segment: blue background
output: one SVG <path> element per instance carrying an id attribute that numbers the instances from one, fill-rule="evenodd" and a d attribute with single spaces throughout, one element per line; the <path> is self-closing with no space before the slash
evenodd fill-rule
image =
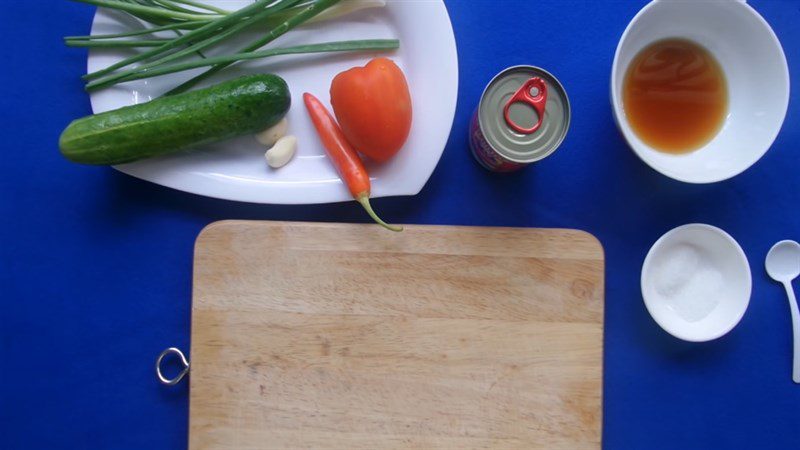
<path id="1" fill-rule="evenodd" d="M 667 180 L 638 161 L 615 129 L 608 100 L 609 73 L 616 44 L 627 23 L 646 1 L 447 1 L 459 49 L 459 101 L 451 137 L 438 168 L 419 196 L 378 200 L 374 204 L 387 220 L 407 223 L 581 228 L 595 234 L 606 248 L 607 268 L 604 415 L 605 449 L 800 449 L 800 387 L 790 382 L 790 317 L 784 294 L 764 273 L 763 260 L 770 245 L 783 238 L 800 239 L 800 157 L 800 99 L 794 90 L 784 128 L 770 152 L 750 170 L 730 181 L 702 187 Z M 60 37 L 88 32 L 94 8 L 63 1 L 38 2 L 3 0 L 0 21 L 4 42 L 1 62 L 0 258 L 0 449 L 76 448 L 184 449 L 187 440 L 188 383 L 168 390 L 154 381 L 153 359 L 167 345 L 189 349 L 192 250 L 195 237 L 204 226 L 219 219 L 249 219 L 364 222 L 366 217 L 355 203 L 311 206 L 257 206 L 203 198 L 163 188 L 104 168 L 78 166 L 64 161 L 57 151 L 58 134 L 73 119 L 91 112 L 78 77 L 85 71 L 86 51 L 64 48 Z M 650 245 L 665 231 L 691 221 L 721 226 L 739 241 L 751 261 L 754 285 L 750 308 L 739 326 L 722 339 L 706 344 L 682 343 L 663 332 L 646 313 L 638 286 L 639 268 Z M 551 158 L 518 174 L 496 175 L 477 167 L 467 150 L 467 122 L 486 82 L 504 67 L 517 64 L 538 64 L 561 78 L 574 107 L 572 129 L 563 147 Z M 784 45 L 794 85 L 800 87 L 800 1 L 751 0 L 751 4 L 770 22 Z"/>

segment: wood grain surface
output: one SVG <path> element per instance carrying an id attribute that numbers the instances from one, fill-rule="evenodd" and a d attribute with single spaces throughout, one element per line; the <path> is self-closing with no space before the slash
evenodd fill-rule
<path id="1" fill-rule="evenodd" d="M 190 388 L 190 449 L 286 449 L 480 448 L 574 450 L 601 448 L 604 261 L 602 248 L 593 236 L 574 230 L 409 226 L 401 233 L 392 233 L 373 225 L 229 221 L 212 224 L 200 234 L 195 249 Z"/>

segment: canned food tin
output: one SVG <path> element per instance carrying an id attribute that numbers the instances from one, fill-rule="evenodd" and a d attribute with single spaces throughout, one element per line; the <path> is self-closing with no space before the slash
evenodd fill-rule
<path id="1" fill-rule="evenodd" d="M 531 66 L 515 66 L 506 69 L 494 77 L 484 90 L 470 125 L 470 148 L 477 161 L 488 170 L 499 172 L 512 172 L 544 158 L 553 153 L 563 141 L 569 128 L 571 113 L 568 97 L 561 83 L 550 73 L 540 68 Z"/>

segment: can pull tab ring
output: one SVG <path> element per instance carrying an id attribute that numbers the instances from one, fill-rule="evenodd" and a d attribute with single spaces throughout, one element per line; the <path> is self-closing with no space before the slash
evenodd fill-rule
<path id="1" fill-rule="evenodd" d="M 504 117 L 507 125 L 515 131 L 522 134 L 531 134 L 537 131 L 541 126 L 543 122 L 547 98 L 547 90 L 546 85 L 543 79 L 539 77 L 533 77 L 526 81 L 514 95 L 509 99 L 504 108 Z M 512 120 L 510 113 L 510 107 L 515 103 L 524 103 L 532 107 L 536 112 L 538 116 L 538 121 L 530 128 L 526 128 L 522 127 Z"/>

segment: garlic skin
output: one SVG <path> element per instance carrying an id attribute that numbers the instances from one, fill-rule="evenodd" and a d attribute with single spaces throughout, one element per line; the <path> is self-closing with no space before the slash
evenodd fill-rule
<path id="1" fill-rule="evenodd" d="M 271 127 L 256 134 L 255 136 L 258 142 L 267 147 L 271 147 L 275 145 L 277 141 L 287 134 L 289 125 L 288 121 L 285 117 Z"/>
<path id="2" fill-rule="evenodd" d="M 280 138 L 264 155 L 269 166 L 276 169 L 284 166 L 289 162 L 290 162 L 296 152 L 297 146 L 297 137 L 290 135 Z"/>

